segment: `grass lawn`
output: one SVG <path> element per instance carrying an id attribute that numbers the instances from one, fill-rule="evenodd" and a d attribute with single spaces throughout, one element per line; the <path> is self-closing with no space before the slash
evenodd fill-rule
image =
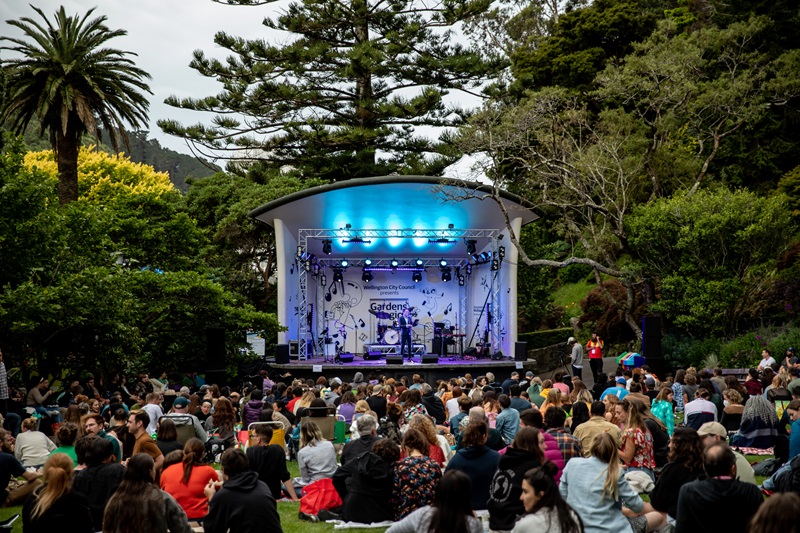
<path id="1" fill-rule="evenodd" d="M 590 282 L 582 281 L 582 282 L 566 284 L 559 288 L 551 294 L 554 305 L 564 307 L 567 317 L 579 317 L 583 312 L 580 307 L 580 303 L 586 296 L 590 290 L 597 286 L 594 282 Z"/>
<path id="2" fill-rule="evenodd" d="M 299 503 L 293 502 L 277 502 L 282 528 L 285 533 L 304 533 L 327 532 L 334 530 L 333 525 L 325 523 L 312 523 L 299 520 L 298 516 L 299 508 Z M 0 521 L 8 518 L 14 514 L 21 513 L 22 507 L 12 507 L 10 508 L 0 508 Z M 290 461 L 287 465 L 290 472 L 293 477 L 299 476 L 299 469 L 296 461 Z M 351 529 L 347 532 L 358 533 L 379 533 L 384 530 L 378 529 Z M 12 533 L 22 533 L 22 521 L 21 517 L 15 522 Z M 751 463 L 762 461 L 769 456 L 746 456 Z M 758 484 L 762 483 L 765 478 L 761 477 L 756 477 Z M 644 495 L 644 500 L 649 501 L 648 497 Z"/>

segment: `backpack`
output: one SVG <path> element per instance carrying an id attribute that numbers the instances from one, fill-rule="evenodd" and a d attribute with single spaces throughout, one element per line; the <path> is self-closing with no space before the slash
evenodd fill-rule
<path id="1" fill-rule="evenodd" d="M 223 440 L 218 437 L 210 437 L 205 444 L 204 462 L 209 463 L 219 463 L 221 454 L 229 447 Z"/>
<path id="2" fill-rule="evenodd" d="M 777 477 L 775 481 L 775 492 L 791 492 L 800 493 L 800 454 L 790 461 L 790 470 Z"/>
<path id="3" fill-rule="evenodd" d="M 402 441 L 402 435 L 401 437 L 399 426 L 387 416 L 381 418 L 379 423 L 378 434 L 393 441 L 399 446 Z"/>

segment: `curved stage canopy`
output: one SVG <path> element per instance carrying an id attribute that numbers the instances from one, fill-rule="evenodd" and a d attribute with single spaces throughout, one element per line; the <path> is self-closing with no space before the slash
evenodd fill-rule
<path id="1" fill-rule="evenodd" d="M 386 330 L 405 306 L 412 308 L 417 323 L 413 331 L 416 352 L 442 351 L 443 342 L 433 345 L 441 324 L 446 324 L 444 332 L 455 336 L 459 352 L 484 338 L 491 351 L 509 354 L 516 336 L 516 250 L 510 242 L 504 215 L 489 186 L 473 182 L 432 177 L 399 175 L 350 180 L 304 190 L 268 203 L 250 212 L 251 217 L 275 227 L 277 248 L 278 320 L 289 329 L 278 337 L 279 344 L 298 339 L 301 359 L 334 351 L 362 354 L 379 344 L 387 347 Z M 508 213 L 511 228 L 518 235 L 521 227 L 539 217 L 515 195 L 499 189 L 496 196 Z M 375 311 L 382 309 L 391 316 L 377 319 Z"/>

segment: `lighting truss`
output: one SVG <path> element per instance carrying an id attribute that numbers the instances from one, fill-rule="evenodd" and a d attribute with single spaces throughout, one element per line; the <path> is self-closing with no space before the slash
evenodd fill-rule
<path id="1" fill-rule="evenodd" d="M 456 239 L 487 239 L 496 238 L 501 234 L 499 229 L 457 229 L 453 228 L 443 229 L 363 229 L 341 228 L 339 229 L 300 229 L 300 237 L 308 239 L 348 239 L 352 242 L 358 242 L 351 239 L 371 239 L 394 238 L 427 239 L 431 240 L 445 239 L 449 240 Z"/>
<path id="2" fill-rule="evenodd" d="M 330 267 L 341 267 L 343 259 L 348 262 L 348 269 L 352 267 L 375 271 L 392 270 L 405 271 L 424 270 L 429 267 L 438 268 L 441 266 L 441 259 L 427 259 L 419 258 L 408 259 L 386 258 L 367 258 L 361 259 L 349 257 L 347 258 L 340 258 L 326 257 L 317 259 L 321 268 Z M 449 266 L 465 268 L 468 263 L 468 259 L 460 259 L 448 258 L 447 265 Z M 397 265 L 393 266 L 392 261 L 396 261 Z"/>

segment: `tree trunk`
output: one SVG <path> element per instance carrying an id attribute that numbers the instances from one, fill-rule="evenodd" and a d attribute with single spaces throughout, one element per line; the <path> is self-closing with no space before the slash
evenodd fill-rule
<path id="1" fill-rule="evenodd" d="M 56 159 L 59 177 L 58 189 L 60 206 L 63 206 L 78 199 L 78 156 L 80 144 L 79 139 L 70 133 L 66 135 L 60 129 L 57 133 L 57 139 L 55 155 Z"/>

